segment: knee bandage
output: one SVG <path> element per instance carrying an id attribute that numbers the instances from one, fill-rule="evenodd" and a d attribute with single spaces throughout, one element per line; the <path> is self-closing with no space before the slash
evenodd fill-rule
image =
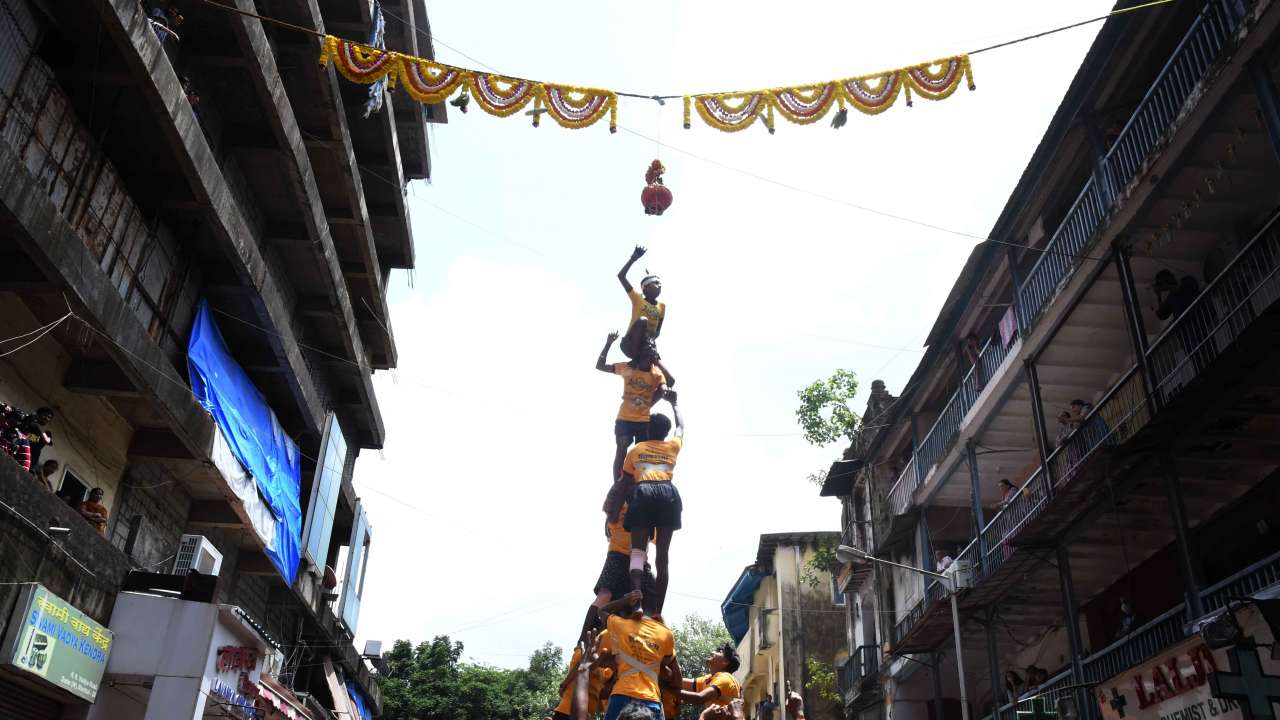
<path id="1" fill-rule="evenodd" d="M 643 571 L 647 561 L 647 554 L 645 550 L 637 549 L 633 548 L 630 553 L 630 564 L 629 569 L 632 571 Z"/>

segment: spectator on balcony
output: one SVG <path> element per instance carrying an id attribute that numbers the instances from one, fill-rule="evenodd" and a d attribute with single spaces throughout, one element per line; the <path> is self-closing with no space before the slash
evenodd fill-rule
<path id="1" fill-rule="evenodd" d="M 1048 681 L 1048 673 L 1043 669 L 1033 664 L 1026 667 L 1026 689 L 1030 691 L 1038 688 Z"/>
<path id="2" fill-rule="evenodd" d="M 89 493 L 88 499 L 80 503 L 78 510 L 82 517 L 96 527 L 99 533 L 105 535 L 110 512 L 101 502 L 105 492 L 100 488 L 93 488 Z"/>
<path id="3" fill-rule="evenodd" d="M 1185 276 L 1179 282 L 1170 270 L 1162 270 L 1157 273 L 1153 285 L 1157 303 L 1156 312 L 1157 318 L 1167 324 L 1178 317 L 1192 304 L 1199 292 L 1199 286 L 1195 279 L 1190 276 Z"/>
<path id="4" fill-rule="evenodd" d="M 935 572 L 940 573 L 944 573 L 954 562 L 953 558 L 943 549 L 936 549 L 934 552 Z"/>
<path id="5" fill-rule="evenodd" d="M 59 467 L 58 461 L 52 459 L 48 459 L 43 462 L 33 473 L 36 479 L 51 492 L 54 492 L 54 485 L 53 480 Z"/>
<path id="6" fill-rule="evenodd" d="M 1135 624 L 1136 618 L 1128 598 L 1122 598 L 1120 602 L 1120 614 L 1121 616 L 1115 639 L 1119 639 L 1128 635 L 1132 630 Z"/>
<path id="7" fill-rule="evenodd" d="M 1009 506 L 1023 491 L 1018 488 L 1007 478 L 1002 478 L 999 482 L 1002 496 L 1000 507 L 1002 511 L 1008 508 Z"/>
<path id="8" fill-rule="evenodd" d="M 21 412 L 11 408 L 6 412 L 0 434 L 3 438 L 0 442 L 6 453 L 10 455 L 24 471 L 31 471 L 31 450 L 29 437 L 23 430 L 23 418 Z"/>
<path id="9" fill-rule="evenodd" d="M 1072 400 L 1071 407 L 1076 425 L 1082 429 L 1086 447 L 1091 448 L 1103 443 L 1111 444 L 1110 428 L 1100 414 L 1095 412 L 1093 404 L 1080 399 Z"/>
<path id="10" fill-rule="evenodd" d="M 1063 410 L 1057 417 L 1058 427 L 1055 439 L 1055 447 L 1062 447 L 1075 429 L 1076 426 L 1073 423 L 1071 411 Z"/>
<path id="11" fill-rule="evenodd" d="M 1007 700 L 1011 702 L 1015 701 L 1024 693 L 1027 688 L 1026 684 L 1021 676 L 1015 671 L 1011 669 L 1005 673 L 1005 687 L 1007 695 Z"/>
<path id="12" fill-rule="evenodd" d="M 39 467 L 41 453 L 45 447 L 53 444 L 52 434 L 45 428 L 55 417 L 54 411 L 48 407 L 40 407 L 34 413 L 24 417 L 22 430 L 27 434 L 31 449 L 31 468 Z"/>
<path id="13" fill-rule="evenodd" d="M 164 7 L 157 5 L 151 10 L 150 19 L 153 30 L 163 47 L 169 37 L 173 37 L 176 41 L 181 40 L 176 31 L 184 22 L 184 18 L 179 10 L 175 6 Z"/>

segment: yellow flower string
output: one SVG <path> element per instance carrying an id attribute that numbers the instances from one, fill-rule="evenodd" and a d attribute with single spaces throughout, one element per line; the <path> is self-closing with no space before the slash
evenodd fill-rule
<path id="1" fill-rule="evenodd" d="M 442 102 L 461 89 L 468 88 L 484 112 L 505 118 L 534 103 L 533 126 L 538 127 L 542 113 L 548 114 L 562 127 L 574 129 L 592 126 L 608 114 L 610 131 L 616 133 L 618 94 L 609 90 L 540 82 L 480 72 L 423 59 L 326 35 L 321 42 L 320 65 L 333 64 L 344 79 L 367 85 L 386 78 L 388 88 L 402 87 L 415 101 L 430 104 Z M 864 114 L 875 115 L 890 108 L 901 94 L 911 106 L 913 95 L 936 101 L 951 97 L 964 81 L 970 90 L 975 89 L 969 55 L 958 55 L 891 71 L 811 84 L 751 91 L 683 96 L 683 127 L 690 129 L 694 108 L 705 123 L 723 132 L 739 132 L 760 118 L 771 134 L 776 128 L 776 114 L 795 124 L 812 124 L 826 115 L 834 105 L 843 111 L 849 104 Z"/>

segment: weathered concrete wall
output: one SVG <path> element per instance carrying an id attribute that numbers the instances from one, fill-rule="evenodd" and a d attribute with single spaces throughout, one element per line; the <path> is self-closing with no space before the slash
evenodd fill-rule
<path id="1" fill-rule="evenodd" d="M 54 445 L 44 449 L 40 460 L 53 459 L 59 461 L 60 467 L 54 479 L 56 490 L 67 467 L 89 487 L 102 487 L 105 493 L 104 502 L 110 510 L 114 508 L 132 429 L 107 401 L 100 397 L 70 392 L 63 387 L 62 379 L 72 359 L 52 337 L 47 336 L 23 350 L 0 359 L 0 399 L 32 413 L 40 406 L 52 407 L 58 415 L 48 427 L 54 438 Z M 30 331 L 41 325 L 17 296 L 10 293 L 0 293 L 0 337 L 13 337 Z"/>
<path id="2" fill-rule="evenodd" d="M 141 517 L 133 544 L 128 553 L 134 564 L 152 572 L 169 572 L 177 552 L 192 499 L 174 476 L 163 466 L 155 462 L 135 461 L 126 468 L 120 487 L 119 500 L 113 514 L 109 535 L 116 547 L 125 551 L 130 525 L 137 516 Z"/>
<path id="3" fill-rule="evenodd" d="M 0 506 L 0 583 L 39 582 L 101 623 L 107 624 L 120 583 L 130 568 L 128 559 L 73 510 L 37 483 L 9 457 L 0 455 L 0 496 L 7 507 Z M 0 634 L 3 634 L 20 587 L 12 585 L 0 585 Z M 70 534 L 50 540 L 43 531 L 51 525 L 71 528 Z M 75 560 L 86 567 L 88 574 L 77 565 Z"/>

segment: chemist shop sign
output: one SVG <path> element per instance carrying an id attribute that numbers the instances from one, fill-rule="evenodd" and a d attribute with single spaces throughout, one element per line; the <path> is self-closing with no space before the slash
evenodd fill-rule
<path id="1" fill-rule="evenodd" d="M 20 594 L 0 649 L 0 665 L 14 669 L 45 684 L 60 688 L 88 702 L 94 702 L 105 669 L 113 638 L 110 631 L 41 585 L 32 583 L 24 586 Z"/>
<path id="2" fill-rule="evenodd" d="M 1270 659 L 1270 634 L 1255 608 L 1247 607 L 1235 613 L 1244 637 L 1264 646 L 1261 651 L 1255 646 L 1235 647 L 1211 650 L 1198 635 L 1194 635 L 1149 661 L 1133 667 L 1096 686 L 1093 690 L 1104 720 L 1245 720 L 1267 716 L 1269 701 L 1266 690 L 1280 685 L 1277 662 Z M 1249 706 L 1261 712 L 1248 713 Z"/>

